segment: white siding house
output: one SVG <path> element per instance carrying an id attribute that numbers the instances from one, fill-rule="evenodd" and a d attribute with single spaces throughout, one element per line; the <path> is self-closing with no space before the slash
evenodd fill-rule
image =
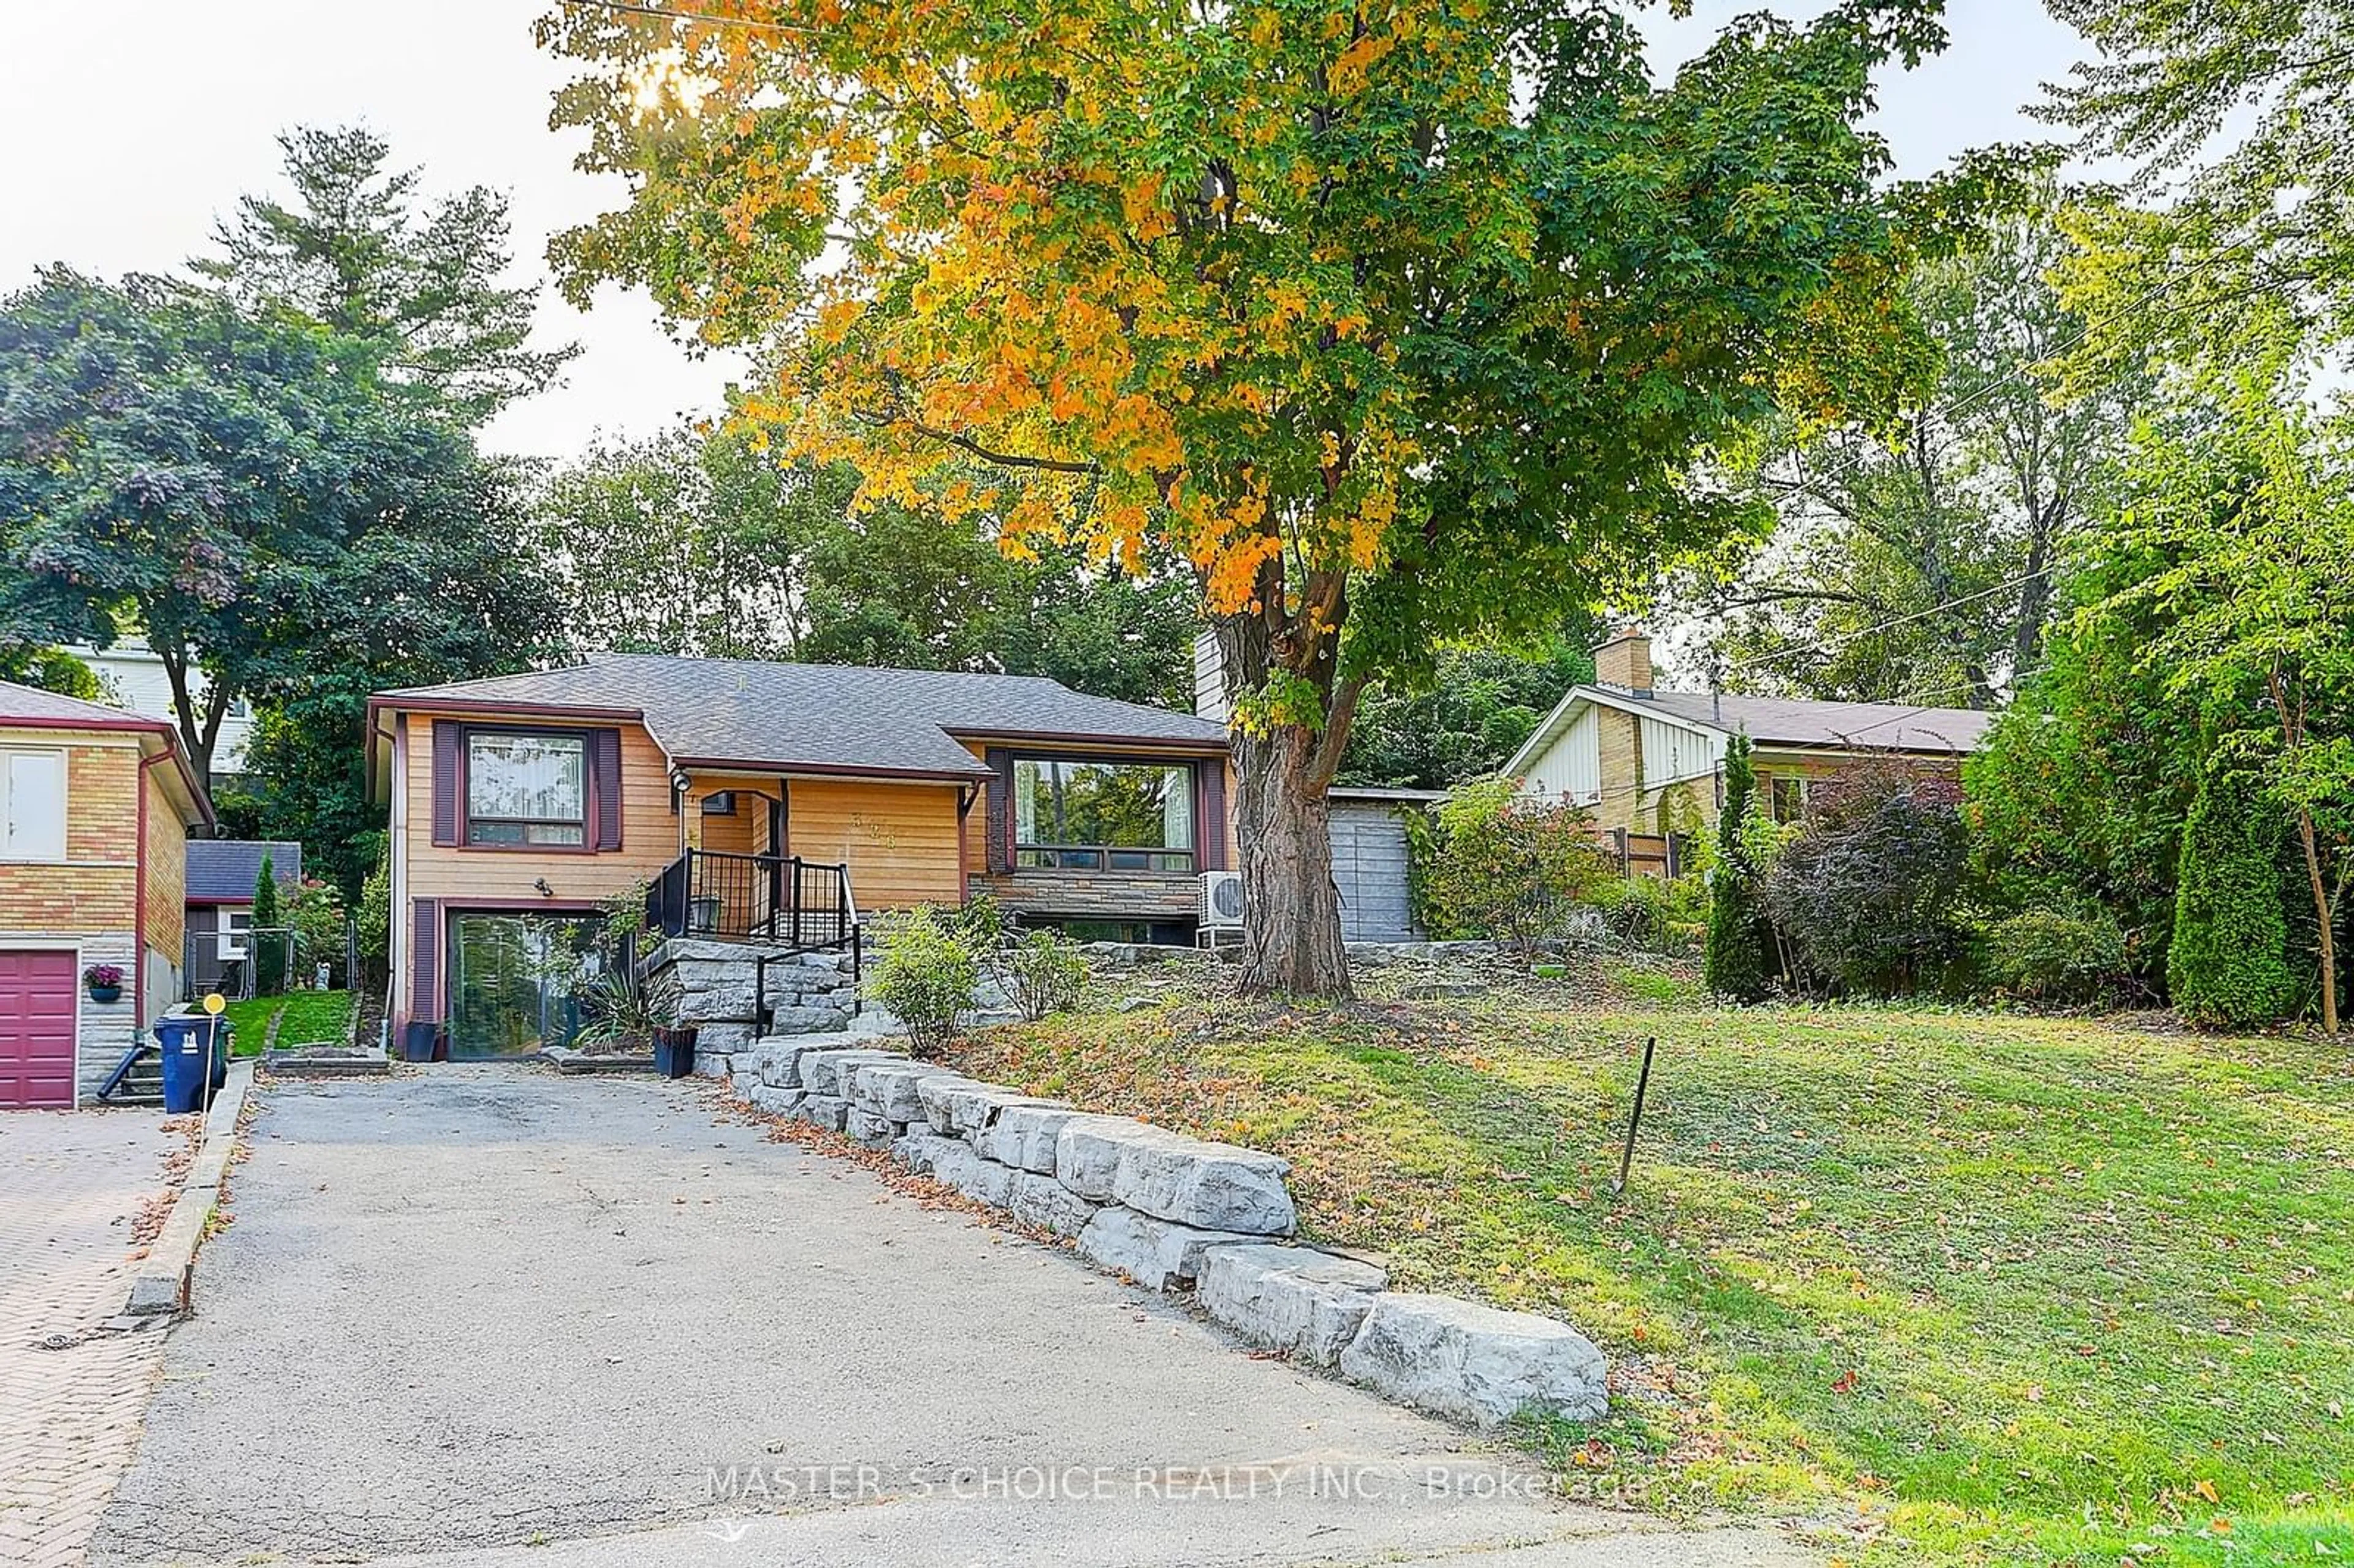
<path id="1" fill-rule="evenodd" d="M 140 637 L 122 637 L 104 650 L 83 645 L 69 645 L 63 650 L 91 668 L 107 686 L 111 703 L 136 715 L 176 724 L 178 717 L 162 658 Z M 239 698 L 222 720 L 211 764 L 216 776 L 240 772 L 253 725 L 249 705 Z M 208 686 L 201 671 L 190 670 L 191 699 L 200 703 Z"/>

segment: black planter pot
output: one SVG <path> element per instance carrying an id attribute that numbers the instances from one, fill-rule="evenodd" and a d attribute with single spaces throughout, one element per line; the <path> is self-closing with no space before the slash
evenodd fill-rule
<path id="1" fill-rule="evenodd" d="M 671 1079 L 679 1079 L 692 1075 L 694 1066 L 696 1029 L 689 1027 L 682 1029 L 658 1028 L 653 1032 L 652 1046 L 655 1067 L 658 1075 Z"/>
<path id="2" fill-rule="evenodd" d="M 89 989 L 89 996 L 92 1001 L 101 1005 L 113 1003 L 119 1001 L 122 995 L 122 987 L 118 985 L 105 986 L 92 984 Z"/>

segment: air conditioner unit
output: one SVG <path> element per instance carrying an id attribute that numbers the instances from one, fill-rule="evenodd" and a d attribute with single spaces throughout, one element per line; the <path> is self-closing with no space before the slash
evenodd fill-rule
<path id="1" fill-rule="evenodd" d="M 1200 925 L 1211 928 L 1239 928 L 1243 923 L 1244 892 L 1241 874 L 1232 871 L 1213 871 L 1201 874 Z"/>

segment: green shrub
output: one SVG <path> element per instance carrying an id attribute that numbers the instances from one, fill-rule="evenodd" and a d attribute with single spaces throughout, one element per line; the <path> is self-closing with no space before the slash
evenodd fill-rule
<path id="1" fill-rule="evenodd" d="M 1767 867 L 1759 864 L 1755 829 L 1766 821 L 1756 799 L 1751 742 L 1745 734 L 1735 734 L 1727 744 L 1724 766 L 1725 791 L 1714 851 L 1706 875 L 1708 908 L 1702 962 L 1705 982 L 1712 994 L 1738 1002 L 1755 1002 L 1765 998 L 1775 968 L 1769 963 L 1770 936 L 1762 908 L 1762 889 Z"/>
<path id="2" fill-rule="evenodd" d="M 871 987 L 874 997 L 899 1020 L 914 1054 L 926 1060 L 940 1055 L 960 1033 L 964 1021 L 975 1007 L 980 965 L 955 914 L 924 906 L 893 918 L 884 929 L 880 958 Z"/>
<path id="3" fill-rule="evenodd" d="M 362 959 L 371 973 L 370 985 L 381 984 L 384 966 L 388 959 L 392 916 L 388 855 L 380 858 L 363 884 L 356 916 L 358 948 Z"/>
<path id="4" fill-rule="evenodd" d="M 332 884 L 306 877 L 284 901 L 282 921 L 294 934 L 294 958 L 290 977 L 298 987 L 310 985 L 312 967 L 322 961 L 339 968 L 344 961 L 347 917 L 341 895 Z"/>
<path id="5" fill-rule="evenodd" d="M 1462 785 L 1436 810 L 1429 832 L 1417 836 L 1418 867 L 1414 880 L 1419 916 L 1432 937 L 1443 939 L 1493 939 L 1514 942 L 1525 949 L 1567 931 L 1576 905 L 1617 874 L 1594 841 L 1588 817 L 1572 806 L 1521 800 L 1512 779 L 1493 777 Z"/>
<path id="6" fill-rule="evenodd" d="M 1619 943 L 1629 948 L 1672 957 L 1690 957 L 1703 947 L 1710 919 L 1710 892 L 1702 876 L 1687 875 L 1675 878 L 1613 877 L 1596 885 L 1586 896 L 1586 902 L 1602 913 L 1606 927 Z"/>
<path id="7" fill-rule="evenodd" d="M 1059 931 L 1042 927 L 1006 935 L 989 952 L 988 965 L 1007 998 L 1023 1019 L 1033 1022 L 1076 1005 L 1088 979 L 1088 965 L 1077 944 Z"/>
<path id="8" fill-rule="evenodd" d="M 2168 986 L 2177 1010 L 2195 1022 L 2242 1028 L 2277 1020 L 2288 1011 L 2298 984 L 2287 960 L 2287 932 L 2277 863 L 2286 824 L 2243 774 L 2214 768 L 2202 779 L 2184 828 L 2178 873 L 2177 903 L 2168 959 Z"/>
<path id="9" fill-rule="evenodd" d="M 2126 978 L 2127 953 L 2126 938 L 2113 916 L 2102 909 L 2082 914 L 2030 910 L 1998 922 L 1986 932 L 1982 962 L 1985 976 L 2005 991 L 2020 997 L 2050 1001 L 2087 1001 L 2115 995 Z"/>

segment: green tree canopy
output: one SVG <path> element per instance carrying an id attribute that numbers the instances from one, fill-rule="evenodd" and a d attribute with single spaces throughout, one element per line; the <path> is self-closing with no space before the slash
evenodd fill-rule
<path id="1" fill-rule="evenodd" d="M 1253 990 L 1341 993 L 1348 984 L 1321 806 L 1367 681 L 1425 660 L 1434 641 L 1541 633 L 1562 611 L 1734 527 L 1736 509 L 1689 478 L 1698 454 L 1779 407 L 1822 415 L 1893 408 L 1927 363 L 1894 291 L 1908 257 L 1882 143 L 1863 129 L 1875 67 L 1942 46 L 1934 5 L 1850 0 L 1804 26 L 1751 13 L 1664 87 L 1652 83 L 1637 28 L 1607 6 L 1369 7 L 1310 0 L 1152 11 L 1093 0 L 1060 6 L 762 0 L 749 23 L 625 14 L 582 0 L 542 23 L 543 40 L 585 65 L 557 116 L 589 132 L 586 166 L 628 179 L 629 205 L 558 243 L 574 297 L 611 278 L 640 282 L 706 341 L 766 349 L 775 376 L 748 412 L 778 422 L 796 454 L 855 461 L 873 497 L 991 521 L 1016 554 L 1075 537 L 1098 560 L 1192 574 L 1244 715 L 1235 750 L 1248 927 L 1242 976 Z"/>
<path id="2" fill-rule="evenodd" d="M 1988 227 L 1961 254 L 1917 269 L 1906 292 L 1941 352 L 1943 367 L 1930 406 L 1909 419 L 1896 441 L 1850 426 L 1818 436 L 1785 428 L 1755 461 L 1752 481 L 1778 516 L 1772 540 L 1688 579 L 1680 597 L 1715 627 L 1697 659 L 1730 690 L 1791 690 L 1815 698 L 1995 706 L 2041 659 L 2060 554 L 2070 533 L 2099 509 L 2147 377 L 2120 368 L 2066 401 L 2055 400 L 2046 379 L 2050 360 L 2082 334 L 2083 321 L 2062 303 L 2048 276 L 2067 251 L 2046 191 L 2035 207 Z"/>
<path id="3" fill-rule="evenodd" d="M 292 202 L 257 195 L 241 197 L 236 216 L 217 224 L 217 255 L 192 260 L 190 268 L 251 310 L 273 304 L 299 312 L 343 335 L 378 345 L 389 380 L 416 384 L 470 422 L 479 422 L 508 403 L 547 388 L 579 351 L 578 344 L 535 350 L 529 342 L 539 286 L 514 287 L 501 282 L 511 264 L 509 198 L 483 185 L 472 186 L 424 207 L 419 199 L 420 171 L 393 167 L 388 143 L 363 127 L 326 129 L 304 126 L 279 137 Z"/>
<path id="4" fill-rule="evenodd" d="M 1096 694 L 1175 705 L 1189 699 L 1190 596 L 1180 582 L 1091 567 L 1071 547 L 1049 547 L 1025 561 L 1006 556 L 975 519 L 952 521 L 890 503 L 854 507 L 859 477 L 850 469 L 784 462 L 757 433 L 730 429 L 707 437 L 684 428 L 644 441 L 602 444 L 548 476 L 534 505 L 538 550 L 562 585 L 568 638 L 578 652 L 607 649 L 1043 674 Z"/>

